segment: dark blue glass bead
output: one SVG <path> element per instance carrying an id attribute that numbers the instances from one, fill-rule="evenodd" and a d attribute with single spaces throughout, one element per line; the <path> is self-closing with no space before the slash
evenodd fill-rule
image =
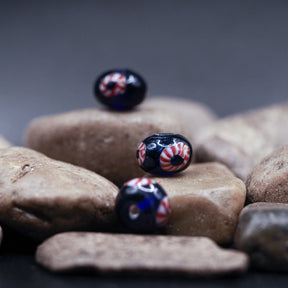
<path id="1" fill-rule="evenodd" d="M 168 176 L 178 172 L 182 171 L 188 167 L 192 159 L 192 147 L 189 141 L 184 137 L 182 135 L 169 133 L 163 133 L 159 134 L 155 134 L 143 140 L 138 147 L 136 156 L 140 167 L 147 172 L 158 175 Z"/>
<path id="2" fill-rule="evenodd" d="M 134 178 L 123 185 L 116 199 L 116 212 L 123 225 L 134 232 L 144 232 L 142 233 L 154 232 L 161 227 L 166 226 L 170 212 L 170 205 L 168 197 L 163 188 L 153 180 L 146 178 Z"/>
<path id="3" fill-rule="evenodd" d="M 117 110 L 129 110 L 143 101 L 146 95 L 147 86 L 143 78 L 138 74 L 130 70 L 126 69 L 116 69 L 114 70 L 110 70 L 106 72 L 99 76 L 95 83 L 94 88 L 94 93 L 96 98 L 102 103 L 112 109 Z"/>

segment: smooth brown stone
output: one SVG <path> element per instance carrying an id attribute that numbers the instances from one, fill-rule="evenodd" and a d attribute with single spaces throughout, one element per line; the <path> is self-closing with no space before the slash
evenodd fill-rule
<path id="1" fill-rule="evenodd" d="M 91 170 L 105 177 L 119 186 L 131 178 L 144 176 L 145 172 L 137 165 L 136 154 L 137 148 L 143 139 L 155 133 L 168 132 L 182 134 L 183 130 L 180 122 L 177 118 L 153 108 L 142 109 L 124 112 L 119 112 L 96 109 L 91 109 L 75 111 L 52 116 L 48 116 L 36 119 L 28 127 L 25 140 L 26 146 L 41 152 L 50 157 L 59 160 L 71 163 Z"/>
<path id="2" fill-rule="evenodd" d="M 249 254 L 251 261 L 251 266 L 257 269 L 275 271 L 288 271 L 288 252 L 287 248 L 288 238 L 288 204 L 278 203 L 268 203 L 258 202 L 247 206 L 243 209 L 240 215 L 237 230 L 235 237 L 235 244 L 237 248 Z"/>
<path id="3" fill-rule="evenodd" d="M 0 136 L 0 149 L 9 147 L 10 146 L 12 145 L 4 138 L 5 137 Z"/>
<path id="4" fill-rule="evenodd" d="M 269 202 L 288 203 L 288 145 L 275 151 L 269 155 L 265 158 L 256 166 L 248 177 L 246 182 L 247 188 L 247 198 L 249 202 Z"/>
<path id="5" fill-rule="evenodd" d="M 123 234 L 81 233 L 69 232 L 56 235 L 46 241 L 38 247 L 36 254 L 36 261 L 41 265 L 54 272 L 63 272 L 79 270 L 87 270 L 102 273 L 122 273 L 153 274 L 158 273 L 166 275 L 173 274 L 178 274 L 190 276 L 213 276 L 240 273 L 247 271 L 248 261 L 247 255 L 238 251 L 220 249 L 211 239 L 200 237 L 146 236 Z"/>
<path id="6" fill-rule="evenodd" d="M 26 148 L 15 147 L 0 149 L 0 222 L 5 225 L 35 239 L 41 240 L 59 232 L 74 230 L 100 230 L 107 229 L 115 223 L 114 208 L 115 200 L 118 190 L 116 186 L 103 177 L 85 169 L 73 165 L 50 159 L 42 154 Z"/>
<path id="7" fill-rule="evenodd" d="M 193 164 L 184 171 L 171 177 L 151 177 L 162 186 L 167 193 L 170 199 L 171 213 L 168 224 L 167 233 L 175 235 L 200 236 L 206 236 L 221 244 L 232 242 L 239 214 L 244 205 L 246 194 L 246 189 L 244 183 L 233 175 L 224 165 L 217 163 L 204 163 L 202 164 Z"/>
<path id="8" fill-rule="evenodd" d="M 217 118 L 214 112 L 207 106 L 202 103 L 186 100 L 181 98 L 163 97 L 157 97 L 147 100 L 143 105 L 146 107 L 153 107 L 160 111 L 164 114 L 172 115 L 180 120 L 184 128 L 184 135 L 191 141 L 193 146 L 195 135 L 205 127 L 210 124 L 214 122 Z"/>
<path id="9" fill-rule="evenodd" d="M 283 103 L 265 108 L 254 110 L 241 114 L 225 118 L 216 122 L 212 125 L 203 129 L 196 137 L 196 160 L 201 162 L 214 161 L 221 162 L 231 169 L 241 179 L 245 180 L 255 165 L 259 163 L 262 159 L 276 149 L 288 143 L 288 136 L 286 124 L 288 120 L 288 103 Z"/>

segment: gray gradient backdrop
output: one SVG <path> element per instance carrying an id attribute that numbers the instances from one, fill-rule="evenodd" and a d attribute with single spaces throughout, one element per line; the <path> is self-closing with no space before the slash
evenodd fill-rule
<path id="1" fill-rule="evenodd" d="M 149 84 L 149 96 L 166 95 L 189 98 L 208 104 L 221 116 L 285 100 L 288 88 L 287 80 L 288 68 L 288 1 L 191 1 L 179 0 L 115 1 L 111 0 L 101 1 L 26 1 L 0 0 L 0 133 L 16 144 L 21 144 L 25 127 L 33 117 L 44 114 L 48 114 L 97 105 L 92 94 L 92 84 L 97 75 L 107 69 L 115 67 L 128 67 L 134 69 L 143 75 Z"/>

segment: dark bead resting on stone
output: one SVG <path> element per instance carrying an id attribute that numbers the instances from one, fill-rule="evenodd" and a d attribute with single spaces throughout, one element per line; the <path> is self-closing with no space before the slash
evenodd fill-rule
<path id="1" fill-rule="evenodd" d="M 175 173 L 179 172 L 187 168 L 191 162 L 192 156 L 192 147 L 190 143 L 186 138 L 181 135 L 177 134 L 165 133 L 160 134 L 155 134 L 143 140 L 138 147 L 136 155 L 138 162 L 140 167 L 147 172 L 158 175 L 171 175 Z"/>
<path id="2" fill-rule="evenodd" d="M 146 95 L 147 86 L 144 80 L 141 76 L 134 72 L 130 70 L 126 69 L 120 69 L 116 70 L 111 70 L 104 73 L 96 80 L 94 88 L 94 93 L 96 98 L 102 103 L 112 109 L 117 110 L 128 110 L 141 103 L 144 99 Z"/>
<path id="3" fill-rule="evenodd" d="M 150 232 L 154 232 L 161 227 L 166 226 L 170 212 L 170 206 L 168 196 L 161 186 L 151 179 L 145 178 L 134 178 L 123 185 L 116 199 L 116 212 L 120 220 L 125 227 L 135 232 L 142 232 L 146 233 Z"/>

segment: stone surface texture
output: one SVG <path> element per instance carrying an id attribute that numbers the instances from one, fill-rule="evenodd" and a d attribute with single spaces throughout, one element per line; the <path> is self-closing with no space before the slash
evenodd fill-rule
<path id="1" fill-rule="evenodd" d="M 89 109 L 71 112 L 53 116 L 48 116 L 36 119 L 30 124 L 27 130 L 25 142 L 26 146 L 41 152 L 50 157 L 84 167 L 101 175 L 120 186 L 126 181 L 133 178 L 143 176 L 145 173 L 138 165 L 136 158 L 136 153 L 138 145 L 147 137 L 156 133 L 167 132 L 183 134 L 183 127 L 177 118 L 153 108 L 135 110 L 123 112 L 95 109 Z"/>
<path id="2" fill-rule="evenodd" d="M 162 186 L 170 198 L 171 212 L 168 223 L 167 232 L 174 235 L 205 236 L 212 238 L 215 241 L 222 244 L 231 242 L 235 231 L 239 214 L 244 205 L 246 194 L 246 189 L 244 183 L 233 175 L 232 172 L 223 165 L 218 163 L 204 163 L 202 164 L 193 164 L 186 170 L 172 177 L 152 177 L 152 179 Z"/>
<path id="3" fill-rule="evenodd" d="M 0 223 L 4 224 L 32 238 L 42 240 L 55 233 L 72 230 L 98 230 L 107 229 L 114 224 L 115 218 L 114 211 L 115 199 L 118 192 L 118 188 L 108 180 L 88 170 L 66 163 L 50 159 L 42 154 L 26 148 L 15 147 L 0 150 Z"/>
<path id="4" fill-rule="evenodd" d="M 271 154 L 264 158 L 259 164 L 255 166 L 251 173 L 248 177 L 246 182 L 247 188 L 247 198 L 250 203 L 257 202 L 271 202 L 288 203 L 288 145 L 275 151 Z"/>
<path id="5" fill-rule="evenodd" d="M 0 149 L 10 147 L 8 146 L 12 146 L 11 145 L 5 138 L 0 135 Z"/>
<path id="6" fill-rule="evenodd" d="M 191 142 L 193 146 L 195 135 L 205 127 L 215 121 L 217 117 L 213 111 L 208 107 L 201 103 L 178 98 L 166 97 L 156 97 L 146 101 L 143 105 L 145 107 L 155 108 L 163 114 L 167 114 L 179 118 L 179 119 L 184 127 L 184 132 L 183 136 L 187 137 Z"/>
<path id="7" fill-rule="evenodd" d="M 255 110 L 225 118 L 216 122 L 203 130 L 197 135 L 196 140 L 197 161 L 205 162 L 210 161 L 215 161 L 223 163 L 227 166 L 239 177 L 244 180 L 248 175 L 256 164 L 262 160 L 266 156 L 276 149 L 288 143 L 288 133 L 286 133 L 286 124 L 288 120 L 288 103 L 281 104 Z"/>
<path id="8" fill-rule="evenodd" d="M 240 215 L 237 230 L 235 237 L 235 244 L 237 248 L 244 251 L 249 254 L 251 260 L 251 264 L 254 268 L 259 269 L 275 271 L 288 271 L 288 252 L 287 248 L 288 238 L 288 204 L 278 203 L 269 203 L 257 202 L 259 203 L 254 203 L 247 206 L 243 209 Z"/>
<path id="9" fill-rule="evenodd" d="M 36 261 L 43 266 L 48 269 L 55 272 L 63 272 L 88 269 L 100 273 L 127 273 L 150 274 L 161 273 L 166 276 L 170 274 L 179 274 L 191 276 L 211 276 L 240 273 L 246 271 L 248 263 L 248 259 L 246 255 L 239 251 L 227 250 L 220 248 L 210 239 L 203 237 L 146 236 L 132 235 L 126 234 L 113 234 L 74 232 L 69 232 L 56 235 L 47 240 L 38 247 L 36 254 Z"/>

